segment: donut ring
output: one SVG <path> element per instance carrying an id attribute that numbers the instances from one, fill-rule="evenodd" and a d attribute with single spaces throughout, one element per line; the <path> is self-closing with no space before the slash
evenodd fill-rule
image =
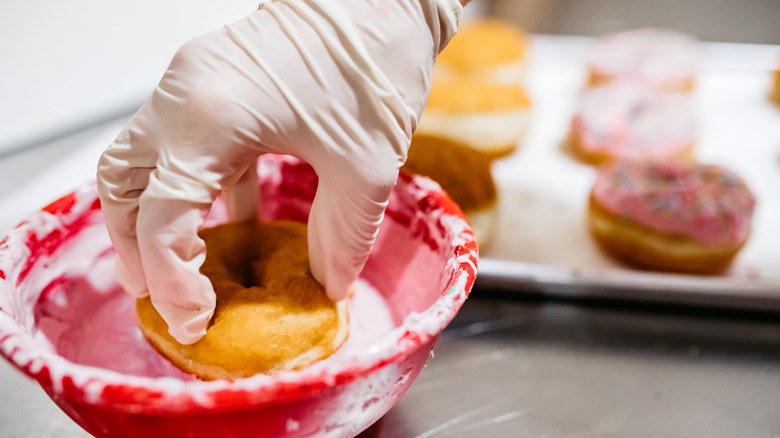
<path id="1" fill-rule="evenodd" d="M 752 216 L 756 201 L 746 183 L 737 175 L 719 166 L 685 162 L 624 161 L 601 169 L 590 192 L 588 217 L 590 230 L 596 241 L 606 252 L 623 261 L 639 267 L 656 270 L 706 274 L 715 274 L 725 269 L 747 241 L 750 233 Z"/>
<path id="2" fill-rule="evenodd" d="M 620 159 L 652 159 L 656 160 L 687 159 L 692 156 L 696 135 L 696 125 L 693 99 L 687 94 L 661 92 L 632 81 L 618 81 L 585 90 L 580 97 L 577 110 L 571 122 L 570 144 L 573 155 L 587 164 L 598 165 Z"/>
<path id="3" fill-rule="evenodd" d="M 263 373 L 267 374 L 304 368 L 333 354 L 348 338 L 348 314 L 347 299 L 336 303 L 330 300 L 322 286 L 314 280 L 309 269 L 306 230 L 305 224 L 287 221 L 262 224 L 250 221 L 222 225 L 199 232 L 206 243 L 208 255 L 200 271 L 211 280 L 217 296 L 216 309 L 206 335 L 193 345 L 181 345 L 169 334 L 167 325 L 154 308 L 149 297 L 137 300 L 137 311 L 142 332 L 154 348 L 181 370 L 205 380 L 225 379 L 232 380 Z"/>
<path id="4" fill-rule="evenodd" d="M 681 32 L 661 28 L 643 27 L 615 33 L 601 37 L 587 60 L 590 86 L 597 86 L 616 80 L 626 79 L 642 81 L 660 90 L 687 93 L 694 88 L 701 58 L 701 53 L 698 39 Z"/>

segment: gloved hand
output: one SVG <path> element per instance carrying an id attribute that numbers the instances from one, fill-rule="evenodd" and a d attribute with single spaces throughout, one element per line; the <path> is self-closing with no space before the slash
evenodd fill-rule
<path id="1" fill-rule="evenodd" d="M 109 233 L 119 256 L 115 272 L 120 284 L 138 298 L 150 293 L 153 304 L 169 326 L 170 334 L 182 344 L 194 343 L 204 335 L 215 306 L 215 294 L 209 280 L 198 271 L 205 258 L 205 243 L 196 235 L 217 195 L 224 192 L 230 220 L 244 220 L 257 215 L 256 159 L 265 152 L 295 155 L 312 165 L 320 178 L 308 225 L 311 271 L 335 302 L 347 297 L 366 261 L 413 132 L 427 99 L 435 57 L 455 32 L 462 12 L 459 0 L 279 0 L 261 4 L 260 9 L 237 22 L 190 41 L 178 51 L 157 88 L 99 160 L 97 177 L 99 194 Z"/>

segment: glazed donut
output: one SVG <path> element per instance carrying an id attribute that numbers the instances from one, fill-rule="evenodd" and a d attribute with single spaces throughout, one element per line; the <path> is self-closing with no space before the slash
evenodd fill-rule
<path id="1" fill-rule="evenodd" d="M 455 142 L 471 148 L 494 158 L 502 157 L 511 154 L 517 149 L 529 123 L 531 101 L 522 86 L 484 82 L 470 79 L 460 78 L 433 82 L 427 104 L 417 127 L 416 133 Z"/>
<path id="2" fill-rule="evenodd" d="M 437 182 L 456 204 L 461 208 L 469 223 L 481 248 L 487 247 L 494 237 L 495 224 L 498 219 L 497 189 L 492 175 L 490 158 L 484 154 L 449 140 L 418 134 L 414 134 L 406 161 L 401 171 L 416 173 L 428 177 Z"/>
<path id="3" fill-rule="evenodd" d="M 750 233 L 752 215 L 756 201 L 746 183 L 735 174 L 719 166 L 687 162 L 625 161 L 601 168 L 590 192 L 588 216 L 590 231 L 599 245 L 609 254 L 620 260 L 639 267 L 657 270 L 707 274 L 716 273 L 725 269 L 745 243 Z"/>
<path id="4" fill-rule="evenodd" d="M 498 84 L 520 85 L 525 75 L 529 38 L 522 29 L 502 20 L 491 18 L 481 18 L 463 24 L 457 33 L 439 55 L 434 70 L 434 80 L 450 80 L 454 78 L 465 78 Z"/>
<path id="5" fill-rule="evenodd" d="M 600 38 L 587 61 L 590 85 L 595 86 L 619 79 L 641 80 L 666 91 L 685 92 L 690 91 L 694 87 L 701 57 L 699 41 L 689 35 L 671 30 L 645 27 L 616 33 Z"/>
<path id="6" fill-rule="evenodd" d="M 633 81 L 617 81 L 584 90 L 579 99 L 577 108 L 571 123 L 570 142 L 571 151 L 582 161 L 596 165 L 616 159 L 651 159 L 660 160 L 691 157 L 696 134 L 695 112 L 692 97 L 687 94 L 662 92 Z"/>
<path id="7" fill-rule="evenodd" d="M 149 297 L 138 300 L 137 309 L 141 331 L 152 346 L 177 367 L 204 380 L 226 379 L 233 380 L 261 373 L 270 374 L 286 370 L 301 369 L 331 355 L 344 343 L 348 336 L 347 300 L 335 303 L 330 300 L 321 285 L 314 280 L 309 270 L 306 225 L 301 223 L 286 221 L 263 224 L 247 221 L 216 226 L 199 232 L 207 247 L 207 256 L 200 271 L 210 279 L 217 295 L 216 309 L 206 335 L 193 345 L 181 345 L 169 334 L 167 325 L 154 308 Z"/>

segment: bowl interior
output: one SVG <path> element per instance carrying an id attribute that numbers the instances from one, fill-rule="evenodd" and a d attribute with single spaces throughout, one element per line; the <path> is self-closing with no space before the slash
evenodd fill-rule
<path id="1" fill-rule="evenodd" d="M 156 412 L 182 412 L 198 407 L 207 410 L 221 404 L 221 409 L 231 408 L 231 404 L 257 403 L 306 397 L 315 388 L 334 386 L 358 379 L 408 354 L 436 337 L 456 313 L 472 286 L 476 270 L 476 243 L 461 214 L 436 185 L 422 178 L 402 176 L 393 194 L 375 246 L 350 306 L 350 339 L 333 357 L 301 371 L 254 377 L 234 382 L 202 382 L 178 370 L 147 344 L 136 325 L 133 299 L 122 291 L 112 276 L 114 253 L 102 219 L 94 185 L 87 186 L 51 204 L 16 228 L 0 242 L 0 352 L 22 371 L 37 379 L 47 391 L 79 402 L 106 405 L 114 409 L 150 409 Z M 316 176 L 308 165 L 288 157 L 265 156 L 260 164 L 262 220 L 287 219 L 306 221 L 316 186 Z M 206 225 L 212 225 L 225 221 L 224 205 L 217 201 Z M 253 396 L 233 399 L 224 395 L 232 391 Z M 215 403 L 214 394 L 219 394 L 221 402 Z M 111 391 L 119 385 L 125 392 Z"/>

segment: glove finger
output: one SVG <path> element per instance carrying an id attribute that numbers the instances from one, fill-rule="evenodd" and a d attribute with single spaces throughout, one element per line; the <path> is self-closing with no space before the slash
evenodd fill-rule
<path id="1" fill-rule="evenodd" d="M 258 167 L 257 162 L 255 159 L 230 190 L 225 191 L 223 196 L 226 206 L 228 220 L 232 222 L 242 221 L 257 218 L 259 211 L 259 196 Z"/>
<path id="2" fill-rule="evenodd" d="M 171 182 L 163 168 L 152 173 L 148 187 L 140 199 L 137 227 L 139 247 L 151 299 L 154 306 L 169 326 L 169 333 L 182 344 L 192 344 L 204 335 L 214 311 L 216 299 L 212 284 L 199 270 L 205 259 L 206 251 L 205 244 L 198 234 L 212 203 L 191 201 L 200 197 L 187 195 L 203 189 L 196 187 L 198 183 L 193 180 L 191 191 L 183 180 Z"/>
<path id="3" fill-rule="evenodd" d="M 118 256 L 115 269 L 117 279 L 127 292 L 137 297 L 141 297 L 147 294 L 146 283 L 136 237 L 136 221 L 138 210 L 138 198 L 148 184 L 149 175 L 154 168 L 157 157 L 156 151 L 151 147 L 144 126 L 149 106 L 145 105 L 136 115 L 101 156 L 97 168 L 97 188 L 108 231 Z"/>
<path id="4" fill-rule="evenodd" d="M 340 165 L 331 160 L 325 161 L 328 165 L 323 169 L 313 164 L 320 178 L 317 191 L 311 210 L 308 225 L 309 252 L 310 264 L 313 276 L 324 286 L 329 297 L 334 301 L 345 299 L 353 291 L 360 273 L 367 260 L 385 211 L 390 194 L 397 178 L 400 161 L 397 157 L 373 157 L 369 160 L 341 161 Z M 388 152 L 390 148 L 379 148 L 379 152 Z"/>

